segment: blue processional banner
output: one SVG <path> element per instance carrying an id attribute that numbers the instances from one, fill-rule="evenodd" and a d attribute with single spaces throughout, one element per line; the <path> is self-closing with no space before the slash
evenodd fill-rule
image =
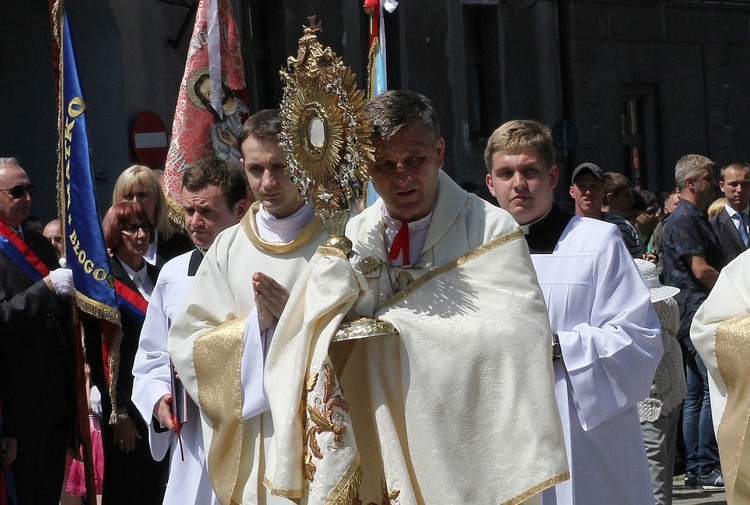
<path id="1" fill-rule="evenodd" d="M 61 190 L 61 214 L 64 220 L 65 239 L 67 266 L 73 271 L 77 305 L 85 312 L 117 324 L 120 320 L 114 280 L 109 271 L 109 259 L 98 214 L 86 125 L 86 107 L 80 83 L 67 17 L 63 13 L 61 94 L 62 98 L 61 127 Z"/>

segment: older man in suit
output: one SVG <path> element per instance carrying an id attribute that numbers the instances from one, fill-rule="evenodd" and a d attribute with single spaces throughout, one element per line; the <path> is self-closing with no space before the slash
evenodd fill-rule
<path id="1" fill-rule="evenodd" d="M 18 504 L 56 505 L 59 500 L 65 464 L 66 444 L 73 432 L 75 404 L 72 342 L 65 307 L 59 295 L 73 295 L 72 275 L 69 270 L 57 268 L 57 258 L 51 243 L 41 234 L 28 230 L 21 230 L 21 224 L 28 216 L 34 189 L 26 173 L 14 158 L 0 158 L 0 393 L 3 403 L 4 434 L 17 438 L 18 454 L 12 468 L 16 485 Z"/>
<path id="2" fill-rule="evenodd" d="M 711 224 L 720 240 L 724 254 L 725 264 L 727 264 L 748 248 L 748 205 L 750 201 L 750 165 L 743 162 L 733 162 L 723 167 L 720 174 L 721 178 L 719 185 L 727 200 L 725 208 L 711 220 Z"/>

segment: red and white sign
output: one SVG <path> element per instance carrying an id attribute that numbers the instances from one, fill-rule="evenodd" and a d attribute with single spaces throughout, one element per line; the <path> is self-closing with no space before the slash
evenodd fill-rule
<path id="1" fill-rule="evenodd" d="M 167 132 L 165 124 L 158 114 L 152 111 L 143 111 L 137 115 L 132 127 L 131 138 L 135 156 L 139 163 L 154 169 L 160 169 L 164 165 L 169 147 Z"/>

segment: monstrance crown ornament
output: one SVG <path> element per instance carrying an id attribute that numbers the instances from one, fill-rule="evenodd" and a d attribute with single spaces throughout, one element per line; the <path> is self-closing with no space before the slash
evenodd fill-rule
<path id="1" fill-rule="evenodd" d="M 287 68 L 280 71 L 284 87 L 281 109 L 282 127 L 280 142 L 288 163 L 287 170 L 303 195 L 323 222 L 329 235 L 328 245 L 342 249 L 347 255 L 351 249 L 351 242 L 343 236 L 351 206 L 366 196 L 366 189 L 369 178 L 367 168 L 374 160 L 374 150 L 371 143 L 372 124 L 364 112 L 365 93 L 356 86 L 355 76 L 330 47 L 323 47 L 315 33 L 323 30 L 312 15 L 300 39 L 297 57 L 288 57 Z"/>

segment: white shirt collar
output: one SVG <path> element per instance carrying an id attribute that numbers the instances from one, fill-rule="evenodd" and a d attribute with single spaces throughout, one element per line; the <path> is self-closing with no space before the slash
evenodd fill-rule
<path id="1" fill-rule="evenodd" d="M 433 211 L 430 211 L 430 213 L 421 219 L 408 223 L 409 231 L 410 266 L 418 262 L 423 250 L 430 227 Z M 386 206 L 383 202 L 381 206 L 381 215 L 384 226 L 386 250 L 389 250 L 397 233 L 401 227 L 403 222 L 392 218 L 389 214 Z M 403 256 L 399 256 L 398 260 L 391 260 L 391 264 L 398 266 L 403 266 Z"/>
<path id="2" fill-rule="evenodd" d="M 261 204 L 256 216 L 256 223 L 260 237 L 264 240 L 271 242 L 290 242 L 298 235 L 300 231 L 310 220 L 314 215 L 311 205 L 305 204 L 293 214 L 285 218 L 277 218 L 269 214 Z"/>
<path id="3" fill-rule="evenodd" d="M 157 256 L 158 239 L 159 239 L 158 231 L 155 227 L 154 232 L 154 240 L 150 243 L 145 255 L 144 256 L 145 261 L 150 264 L 156 266 Z"/>
<path id="4" fill-rule="evenodd" d="M 127 274 L 136 286 L 143 297 L 148 301 L 153 288 L 153 284 L 147 272 L 147 262 L 144 262 L 143 267 L 136 271 L 131 268 L 117 256 Z"/>
<path id="5" fill-rule="evenodd" d="M 738 214 L 738 212 L 729 205 L 726 205 L 725 208 L 729 216 L 733 219 L 736 214 Z M 740 212 L 743 214 L 743 218 L 748 216 L 748 209 L 747 207 Z"/>

